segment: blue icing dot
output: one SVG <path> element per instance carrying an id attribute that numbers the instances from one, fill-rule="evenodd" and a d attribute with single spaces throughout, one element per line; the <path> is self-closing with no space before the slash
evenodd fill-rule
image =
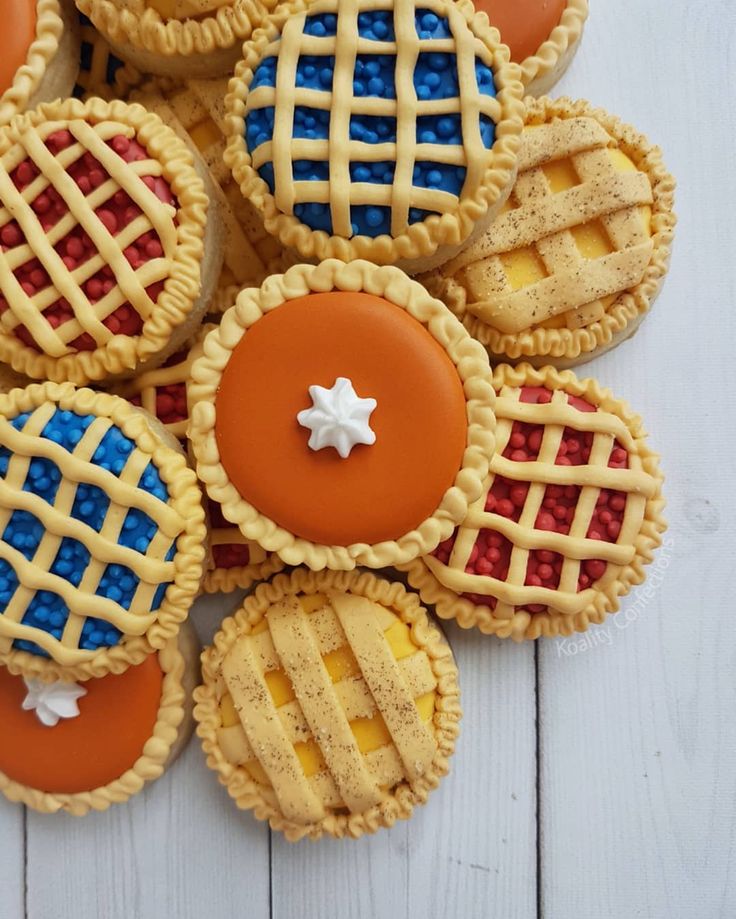
<path id="1" fill-rule="evenodd" d="M 356 162 L 350 163 L 350 176 L 352 182 L 370 183 L 390 185 L 393 181 L 395 169 L 395 163 L 386 161 L 381 161 L 377 162 L 369 163 Z"/>
<path id="2" fill-rule="evenodd" d="M 295 106 L 294 118 L 293 137 L 308 139 L 327 139 L 329 134 L 330 111 L 317 109 L 304 106 Z"/>
<path id="3" fill-rule="evenodd" d="M 363 55 L 356 56 L 353 87 L 355 97 L 369 96 L 388 97 L 395 97 L 395 81 L 394 77 L 395 57 L 388 55 Z"/>
<path id="4" fill-rule="evenodd" d="M 248 113 L 246 120 L 246 141 L 248 148 L 251 152 L 255 151 L 259 146 L 271 140 L 273 135 L 275 111 L 274 107 L 270 106 L 260 109 L 256 109 Z"/>
<path id="5" fill-rule="evenodd" d="M 319 162 L 314 162 L 307 160 L 296 160 L 293 164 L 294 181 L 327 181 L 329 178 L 329 164 L 327 161 Z"/>
<path id="6" fill-rule="evenodd" d="M 358 14 L 358 32 L 360 37 L 369 40 L 391 42 L 395 40 L 395 36 L 392 11 L 369 11 Z"/>
<path id="7" fill-rule="evenodd" d="M 139 481 L 139 486 L 152 494 L 161 501 L 166 501 L 168 498 L 168 491 L 166 486 L 162 479 L 159 470 L 151 461 L 144 471 Z"/>
<path id="8" fill-rule="evenodd" d="M 476 80 L 479 92 L 482 94 L 495 97 L 496 95 L 495 79 L 491 68 L 484 64 L 480 59 L 476 58 L 475 65 Z"/>
<path id="9" fill-rule="evenodd" d="M 50 504 L 54 502 L 58 486 L 61 480 L 61 471 L 52 461 L 42 457 L 34 457 L 30 463 L 27 476 L 23 486 L 23 490 L 39 495 Z"/>
<path id="10" fill-rule="evenodd" d="M 131 453 L 134 449 L 134 445 L 117 427 L 111 427 L 102 438 L 91 459 L 92 463 L 119 476 L 123 469 Z"/>
<path id="11" fill-rule="evenodd" d="M 7 561 L 0 559 L 0 607 L 4 608 L 8 604 L 19 585 L 17 576 L 14 570 Z"/>
<path id="12" fill-rule="evenodd" d="M 331 92 L 334 72 L 335 60 L 334 56 L 318 56 L 304 55 L 299 58 L 297 65 L 295 82 L 297 87 L 327 92 Z"/>
<path id="13" fill-rule="evenodd" d="M 350 139 L 370 144 L 385 143 L 396 143 L 396 118 L 367 115 L 352 115 L 350 119 Z"/>
<path id="14" fill-rule="evenodd" d="M 490 149 L 493 145 L 495 137 L 495 124 L 489 116 L 482 114 L 480 116 L 480 131 L 482 142 L 487 149 Z"/>
<path id="15" fill-rule="evenodd" d="M 442 115 L 431 115 L 419 116 L 416 121 L 416 135 L 417 143 L 442 144 L 456 146 L 462 144 L 462 122 L 459 114 L 444 114 Z"/>
<path id="16" fill-rule="evenodd" d="M 322 13 L 308 16 L 305 23 L 304 34 L 319 37 L 328 37 L 336 35 L 337 27 L 337 15 L 330 13 Z"/>
<path id="17" fill-rule="evenodd" d="M 42 590 L 37 592 L 30 602 L 22 619 L 22 623 L 27 626 L 37 628 L 50 634 L 58 640 L 62 635 L 69 614 L 69 610 L 62 598 L 51 591 Z"/>
<path id="18" fill-rule="evenodd" d="M 462 190 L 466 175 L 466 167 L 430 162 L 416 162 L 413 177 L 413 185 L 419 187 L 442 190 L 458 196 Z"/>
<path id="19" fill-rule="evenodd" d="M 275 86 L 277 66 L 277 56 L 270 56 L 262 59 L 254 72 L 249 89 L 254 90 L 260 86 Z"/>
<path id="20" fill-rule="evenodd" d="M 391 212 L 389 207 L 370 205 L 353 205 L 350 210 L 353 235 L 363 235 L 374 237 L 384 234 L 390 233 L 391 221 Z"/>
<path id="21" fill-rule="evenodd" d="M 156 524 L 143 511 L 133 508 L 127 512 L 118 540 L 120 544 L 144 554 L 157 530 Z"/>
<path id="22" fill-rule="evenodd" d="M 94 651 L 102 647 L 109 647 L 117 644 L 122 636 L 121 632 L 104 620 L 89 617 L 85 622 L 82 629 L 79 645 L 83 650 Z"/>
<path id="23" fill-rule="evenodd" d="M 101 530 L 111 501 L 99 487 L 81 482 L 77 487 L 76 493 L 70 516 L 87 524 L 98 532 Z"/>
<path id="24" fill-rule="evenodd" d="M 64 578 L 74 586 L 78 587 L 90 560 L 90 552 L 79 542 L 71 538 L 65 537 L 61 542 L 55 558 L 50 569 L 52 573 Z"/>
<path id="25" fill-rule="evenodd" d="M 52 441 L 68 451 L 72 452 L 95 417 L 88 415 L 83 416 L 71 411 L 57 410 L 41 432 L 42 437 Z M 18 416 L 17 421 L 22 417 Z"/>
<path id="26" fill-rule="evenodd" d="M 454 55 L 445 53 L 419 53 L 414 73 L 414 84 L 419 100 L 454 98 L 459 96 L 459 89 L 456 59 Z"/>
<path id="27" fill-rule="evenodd" d="M 95 594 L 112 600 L 127 610 L 129 607 L 138 586 L 139 580 L 133 571 L 126 566 L 118 564 L 111 564 L 106 567 Z"/>
<path id="28" fill-rule="evenodd" d="M 275 182 L 273 164 L 271 163 L 265 163 L 259 170 L 259 174 L 263 180 L 267 183 L 272 194 L 274 193 L 275 187 Z"/>
<path id="29" fill-rule="evenodd" d="M 295 215 L 301 222 L 306 224 L 315 230 L 322 230 L 328 234 L 332 234 L 332 225 L 330 208 L 328 204 L 312 203 L 299 203 L 294 206 L 294 211 Z"/>
<path id="30" fill-rule="evenodd" d="M 417 9 L 415 13 L 415 24 L 417 35 L 422 39 L 435 39 L 452 38 L 452 34 L 448 20 L 427 9 Z"/>
<path id="31" fill-rule="evenodd" d="M 2 541 L 6 543 L 22 554 L 28 561 L 32 560 L 44 534 L 45 530 L 42 524 L 33 514 L 22 510 L 17 510 L 12 513 L 2 535 Z"/>

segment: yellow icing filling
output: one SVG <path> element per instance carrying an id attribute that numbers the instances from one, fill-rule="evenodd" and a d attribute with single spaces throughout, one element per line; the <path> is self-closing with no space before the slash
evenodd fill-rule
<path id="1" fill-rule="evenodd" d="M 515 291 L 533 285 L 549 275 L 536 248 L 532 246 L 505 253 L 500 256 L 509 285 Z M 602 221 L 597 220 L 575 227 L 570 230 L 577 247 L 583 257 L 592 260 L 608 255 L 614 251 Z M 580 180 L 575 171 L 572 161 L 566 159 L 545 164 L 542 169 L 553 193 L 558 193 L 579 185 Z M 632 160 L 618 148 L 606 149 L 616 171 L 622 173 L 639 171 Z M 652 211 L 650 206 L 642 206 L 638 208 L 646 234 L 651 237 L 651 225 Z M 567 325 L 567 314 L 561 314 L 539 324 L 547 328 L 559 328 Z M 618 294 L 603 297 L 599 302 L 604 311 L 616 301 Z M 508 212 L 518 206 L 512 195 L 500 213 Z"/>
<path id="2" fill-rule="evenodd" d="M 356 718 L 349 723 L 361 753 L 365 754 L 391 743 L 391 736 L 380 713 L 376 713 L 372 718 Z M 350 648 L 345 646 L 323 656 L 323 662 L 333 683 L 337 683 L 361 671 Z M 397 661 L 421 650 L 412 639 L 410 628 L 397 617 L 392 625 L 385 630 L 384 635 Z M 311 777 L 326 768 L 319 746 L 315 741 L 295 743 L 294 748 L 305 775 Z M 265 672 L 264 678 L 277 708 L 295 699 L 292 683 L 284 672 L 276 670 Z M 230 727 L 240 722 L 230 694 L 226 691 L 221 698 L 219 708 L 222 727 Z M 434 717 L 436 692 L 431 691 L 414 699 L 421 720 L 427 723 Z M 299 599 L 305 613 L 312 613 L 324 607 L 327 600 L 325 594 L 300 595 Z M 260 763 L 254 760 L 244 764 L 254 780 L 265 785 L 271 784 Z M 256 635 L 269 629 L 265 619 L 253 627 L 251 634 Z"/>

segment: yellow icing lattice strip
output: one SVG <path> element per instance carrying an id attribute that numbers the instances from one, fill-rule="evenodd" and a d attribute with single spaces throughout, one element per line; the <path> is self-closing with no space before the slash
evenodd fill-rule
<path id="1" fill-rule="evenodd" d="M 352 236 L 351 207 L 357 204 L 390 208 L 392 234 L 396 237 L 407 230 L 411 208 L 444 214 L 456 211 L 459 196 L 441 189 L 417 187 L 413 183 L 414 166 L 418 160 L 466 167 L 466 187 L 477 187 L 492 155 L 482 141 L 480 118 L 483 114 L 498 124 L 502 107 L 495 97 L 478 91 L 475 69 L 476 56 L 487 62 L 489 50 L 471 32 L 463 15 L 453 7 L 427 0 L 419 5 L 447 18 L 453 38 L 419 39 L 415 25 L 416 0 L 376 3 L 371 0 L 341 0 L 335 37 L 303 35 L 307 17 L 302 13 L 286 21 L 279 40 L 266 47 L 262 59 L 279 55 L 275 86 L 256 86 L 246 97 L 246 114 L 267 107 L 275 107 L 274 138 L 249 151 L 255 170 L 272 161 L 274 170 L 274 199 L 279 210 L 291 216 L 297 203 L 329 204 L 334 234 L 346 237 Z M 414 72 L 419 54 L 455 54 L 458 70 L 460 97 L 418 100 L 414 84 Z M 356 55 L 395 55 L 395 98 L 353 95 Z M 416 120 L 423 115 L 438 116 L 444 114 L 460 115 L 462 144 L 417 143 Z M 335 57 L 332 91 L 323 91 L 296 85 L 296 69 L 301 56 Z M 350 117 L 362 115 L 396 120 L 396 142 L 371 144 L 350 140 Z M 358 16 L 362 11 L 394 10 L 395 41 L 372 41 L 358 35 Z M 294 111 L 297 106 L 330 112 L 328 139 L 293 138 Z M 350 163 L 395 162 L 393 184 L 350 181 Z M 294 182 L 293 163 L 300 160 L 329 164 L 329 179 Z M 327 0 L 311 5 L 308 14 L 337 13 L 337 0 Z"/>
<path id="2" fill-rule="evenodd" d="M 645 471 L 629 431 L 625 437 L 621 430 L 622 422 L 605 412 L 580 412 L 570 405 L 564 390 L 554 391 L 551 403 L 522 403 L 521 389 L 504 386 L 497 401 L 496 451 L 482 496 L 470 507 L 466 519 L 458 530 L 447 566 L 431 555 L 423 560 L 443 585 L 457 593 L 496 597 L 495 618 L 512 619 L 516 608 L 540 604 L 572 616 L 587 607 L 595 593 L 595 588 L 577 589 L 583 560 L 602 559 L 609 565 L 599 584 L 614 577 L 617 567 L 630 563 L 634 555 L 633 541 L 640 525 L 646 501 L 657 493 L 657 481 Z M 513 544 L 506 580 L 468 573 L 466 569 L 481 530 L 495 530 Z M 548 485 L 572 485 L 580 489 L 574 516 L 568 535 L 534 528 Z M 615 543 L 587 538 L 602 487 L 628 495 L 622 528 Z M 518 522 L 484 509 L 496 475 L 530 484 Z M 517 462 L 503 457 L 515 422 L 545 426 L 536 462 Z M 548 550 L 563 557 L 560 583 L 556 589 L 524 585 L 531 550 Z M 566 427 L 590 432 L 593 436 L 589 458 L 586 465 L 559 466 L 555 464 Z M 608 464 L 616 439 L 628 451 L 628 468 L 611 468 Z"/>
<path id="3" fill-rule="evenodd" d="M 10 308 L 0 318 L 3 327 L 9 330 L 23 324 L 44 352 L 56 358 L 68 352 L 69 343 L 86 332 L 101 346 L 114 337 L 103 321 L 127 301 L 145 321 L 155 308 L 145 288 L 168 277 L 178 236 L 174 222 L 175 208 L 162 202 L 141 180 L 141 175 L 162 176 L 162 166 L 157 160 L 147 159 L 128 164 L 105 142 L 118 135 L 130 138 L 134 133 L 130 127 L 109 120 L 92 126 L 81 119 L 64 122 L 47 122 L 35 128 L 27 128 L 13 147 L 3 155 L 0 176 L 0 227 L 14 218 L 28 241 L 7 251 L 0 265 L 0 285 Z M 98 217 L 96 211 L 122 188 L 143 213 L 113 237 Z M 79 224 L 90 238 L 98 253 L 70 272 L 54 246 Z M 66 170 L 87 151 L 98 160 L 110 177 L 86 196 Z M 32 207 L 35 199 L 51 186 L 64 201 L 69 211 L 46 233 Z M 122 250 L 153 229 L 161 241 L 164 257 L 150 260 L 135 270 L 125 257 Z M 12 272 L 33 257 L 38 258 L 49 277 L 51 283 L 31 297 L 26 294 Z M 112 289 L 94 304 L 90 302 L 82 285 L 107 264 L 112 269 L 116 282 Z M 26 159 L 34 163 L 41 173 L 20 193 L 8 174 Z M 42 313 L 61 297 L 67 301 L 74 315 L 55 328 Z M 77 141 L 54 156 L 44 142 L 58 130 L 68 130 Z"/>

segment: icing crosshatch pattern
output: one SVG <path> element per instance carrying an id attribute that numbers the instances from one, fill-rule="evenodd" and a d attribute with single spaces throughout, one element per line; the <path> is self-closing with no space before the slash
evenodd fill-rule
<path id="1" fill-rule="evenodd" d="M 61 409 L 49 400 L 31 411 L 0 419 L 0 561 L 0 651 L 18 650 L 58 659 L 61 650 L 90 652 L 115 645 L 126 635 L 142 635 L 155 619 L 168 586 L 174 579 L 176 542 L 186 523 L 170 502 L 168 489 L 150 455 L 128 438 L 110 419 Z"/>
<path id="2" fill-rule="evenodd" d="M 93 125 L 78 118 L 25 126 L 14 143 L 6 147 L 1 157 L 0 190 L 0 233 L 3 243 L 0 310 L 0 324 L 5 334 L 14 333 L 28 346 L 54 357 L 107 344 L 118 333 L 137 335 L 153 312 L 178 245 L 176 200 L 163 176 L 163 166 L 135 140 L 135 128 L 109 119 Z"/>
<path id="3" fill-rule="evenodd" d="M 280 37 L 269 45 L 254 72 L 246 103 L 245 139 L 254 167 L 269 187 L 281 212 L 292 214 L 313 229 L 345 237 L 399 235 L 432 214 L 454 213 L 466 187 L 477 188 L 487 166 L 501 110 L 496 94 L 491 50 L 472 34 L 463 15 L 447 4 L 360 0 L 340 1 L 328 0 L 313 10 L 296 14 L 285 23 Z"/>

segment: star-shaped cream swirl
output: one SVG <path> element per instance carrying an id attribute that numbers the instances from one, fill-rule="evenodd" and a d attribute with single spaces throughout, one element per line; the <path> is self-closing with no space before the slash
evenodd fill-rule
<path id="1" fill-rule="evenodd" d="M 27 711 L 34 710 L 37 717 L 44 726 L 53 727 L 62 719 L 76 718 L 80 713 L 77 700 L 88 693 L 86 689 L 73 682 L 62 682 L 46 683 L 34 678 L 24 678 L 27 694 L 22 704 L 22 708 Z"/>
<path id="2" fill-rule="evenodd" d="M 309 386 L 309 392 L 313 406 L 298 413 L 297 418 L 299 424 L 311 430 L 308 446 L 315 451 L 328 447 L 333 447 L 343 459 L 347 458 L 354 446 L 359 444 L 372 445 L 376 440 L 376 435 L 369 425 L 369 417 L 378 404 L 374 398 L 360 398 L 356 393 L 351 380 L 340 376 L 330 389 L 317 385 Z"/>

